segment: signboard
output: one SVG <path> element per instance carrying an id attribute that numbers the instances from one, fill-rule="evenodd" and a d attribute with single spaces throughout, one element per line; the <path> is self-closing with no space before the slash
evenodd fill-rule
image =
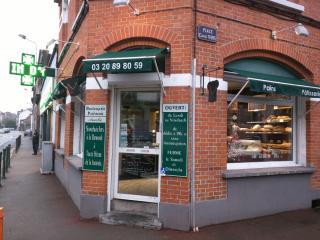
<path id="1" fill-rule="evenodd" d="M 197 36 L 199 40 L 207 41 L 210 42 L 215 43 L 217 40 L 217 36 L 216 29 L 204 26 L 198 26 L 197 29 Z"/>
<path id="2" fill-rule="evenodd" d="M 51 99 L 52 101 L 53 83 L 53 78 L 46 78 L 45 82 L 44 83 L 42 88 L 40 101 L 39 106 L 40 114 L 41 114 L 49 107 L 52 102 Z"/>
<path id="3" fill-rule="evenodd" d="M 100 72 L 121 73 L 131 73 L 148 72 L 152 72 L 154 63 L 153 64 L 153 59 L 149 58 L 144 59 L 142 58 L 140 59 L 125 59 L 103 60 L 88 61 L 88 62 L 85 67 L 87 72 Z"/>
<path id="4" fill-rule="evenodd" d="M 162 158 L 161 175 L 168 176 L 187 177 L 187 163 L 188 141 L 188 104 L 163 104 L 163 130 L 162 153 Z"/>
<path id="5" fill-rule="evenodd" d="M 23 53 L 22 56 L 21 63 L 15 62 L 10 62 L 9 71 L 10 74 L 16 75 L 20 75 L 21 77 L 21 85 L 24 86 L 34 86 L 34 81 L 35 83 L 34 77 L 44 77 L 46 76 L 45 71 L 46 73 L 46 68 L 36 65 L 35 64 L 35 56 L 31 54 L 27 54 Z"/>
<path id="6" fill-rule="evenodd" d="M 105 150 L 106 138 L 106 105 L 85 105 L 85 113 L 84 136 L 84 141 L 83 164 L 83 170 L 96 171 L 104 171 Z"/>

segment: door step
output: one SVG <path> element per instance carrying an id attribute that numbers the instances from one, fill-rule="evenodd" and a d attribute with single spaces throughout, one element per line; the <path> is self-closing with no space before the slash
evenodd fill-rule
<path id="1" fill-rule="evenodd" d="M 159 230 L 162 228 L 162 224 L 156 216 L 152 214 L 143 213 L 129 212 L 118 211 L 114 211 L 104 214 L 99 215 L 99 221 L 102 223 L 112 225 L 125 225 L 129 226 L 142 227 L 148 229 Z"/>

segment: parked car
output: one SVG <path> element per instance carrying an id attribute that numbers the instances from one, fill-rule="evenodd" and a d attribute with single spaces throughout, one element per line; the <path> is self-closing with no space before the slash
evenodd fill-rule
<path id="1" fill-rule="evenodd" d="M 30 129 L 26 129 L 24 132 L 24 136 L 32 136 L 32 130 Z"/>

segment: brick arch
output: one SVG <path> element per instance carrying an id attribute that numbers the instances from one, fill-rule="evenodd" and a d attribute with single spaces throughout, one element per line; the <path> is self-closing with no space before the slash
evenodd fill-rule
<path id="1" fill-rule="evenodd" d="M 243 58 L 254 57 L 259 57 L 268 58 L 281 63 L 287 66 L 300 76 L 311 81 L 313 80 L 315 70 L 315 66 L 309 59 L 298 52 L 293 50 L 292 46 L 288 44 L 273 40 L 263 39 L 246 39 L 233 42 L 229 44 L 222 46 L 221 51 L 224 60 L 224 64 L 233 61 Z"/>
<path id="2" fill-rule="evenodd" d="M 78 58 L 75 64 L 73 69 L 72 76 L 75 76 L 80 75 L 82 67 L 83 67 L 83 61 L 85 58 L 86 57 L 82 56 Z"/>
<path id="3" fill-rule="evenodd" d="M 158 48 L 164 48 L 168 47 L 168 43 L 160 41 L 157 39 L 148 38 L 144 38 L 140 37 L 142 38 L 131 38 L 125 39 L 112 45 L 105 49 L 107 51 L 120 51 L 124 49 L 136 46 L 146 46 Z"/>
<path id="4" fill-rule="evenodd" d="M 125 26 L 122 28 L 118 28 L 110 29 L 110 30 L 107 35 L 103 36 L 102 43 L 105 48 L 108 48 L 113 45 L 126 39 L 130 39 L 145 38 L 156 39 L 163 42 L 167 43 L 168 45 L 172 45 L 177 39 L 177 34 L 170 30 L 166 28 L 160 26 L 154 25 L 150 25 L 144 24 L 146 25 L 133 25 Z"/>

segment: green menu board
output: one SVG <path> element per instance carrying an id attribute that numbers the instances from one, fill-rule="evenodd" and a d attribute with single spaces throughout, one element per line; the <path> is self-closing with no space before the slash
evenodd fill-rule
<path id="1" fill-rule="evenodd" d="M 83 170 L 96 171 L 104 171 L 105 150 L 106 120 L 106 105 L 85 105 L 85 113 L 84 136 L 84 140 L 83 163 Z"/>
<path id="2" fill-rule="evenodd" d="M 162 157 L 161 176 L 168 176 L 187 177 L 187 163 L 188 141 L 188 104 L 163 104 L 163 128 L 162 151 Z"/>

